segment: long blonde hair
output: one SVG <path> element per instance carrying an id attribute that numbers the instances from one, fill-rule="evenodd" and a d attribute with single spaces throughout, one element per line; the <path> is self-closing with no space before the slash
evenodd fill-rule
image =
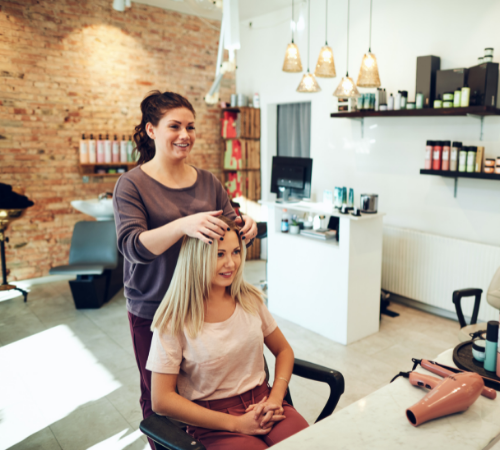
<path id="1" fill-rule="evenodd" d="M 212 245 L 208 245 L 198 239 L 185 236 L 182 245 L 177 263 L 170 286 L 155 314 L 151 328 L 152 332 L 155 328 L 165 333 L 170 323 L 170 332 L 174 335 L 182 333 L 186 327 L 189 335 L 193 338 L 201 332 L 204 321 L 204 303 L 209 297 L 213 278 L 216 271 L 218 248 L 218 240 Z M 256 313 L 259 305 L 263 300 L 261 291 L 243 279 L 243 272 L 246 255 L 246 247 L 243 243 L 237 226 L 235 222 L 221 215 L 219 219 L 226 223 L 230 229 L 227 233 L 236 232 L 241 250 L 241 263 L 236 273 L 232 284 L 227 288 L 228 292 L 245 311 L 251 313 Z"/>

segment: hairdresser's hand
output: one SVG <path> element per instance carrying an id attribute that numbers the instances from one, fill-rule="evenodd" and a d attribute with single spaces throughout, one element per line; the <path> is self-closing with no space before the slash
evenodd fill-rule
<path id="1" fill-rule="evenodd" d="M 226 232 L 229 228 L 226 223 L 217 218 L 224 211 L 220 210 L 218 211 L 214 211 L 194 214 L 180 219 L 182 222 L 182 229 L 185 234 L 191 237 L 200 239 L 202 241 L 208 244 L 212 244 L 214 240 L 222 240 Z"/>
<path id="2" fill-rule="evenodd" d="M 282 406 L 282 402 L 276 399 L 264 397 L 258 404 L 253 404 L 249 406 L 246 410 L 246 412 L 254 411 L 254 418 L 257 420 L 260 416 L 260 426 L 264 428 L 267 427 L 269 423 L 277 422 L 283 420 L 284 416 L 284 410 Z"/>
<path id="3" fill-rule="evenodd" d="M 240 235 L 241 235 L 243 240 L 249 241 L 253 239 L 257 236 L 257 225 L 255 221 L 250 217 L 246 215 L 243 215 L 243 219 L 245 224 L 240 231 Z M 242 223 L 241 219 L 239 216 L 235 220 L 237 225 L 241 227 Z"/>
<path id="4" fill-rule="evenodd" d="M 261 416 L 256 419 L 253 411 L 250 411 L 241 416 L 236 418 L 237 423 L 236 428 L 236 432 L 237 432 L 249 435 L 263 435 L 268 434 L 271 430 L 275 422 L 285 419 L 285 416 L 277 416 L 275 421 L 266 423 L 262 428 L 261 424 L 263 417 Z"/>

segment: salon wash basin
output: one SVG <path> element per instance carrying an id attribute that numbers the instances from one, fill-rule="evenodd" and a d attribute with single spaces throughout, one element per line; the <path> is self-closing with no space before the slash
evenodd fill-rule
<path id="1" fill-rule="evenodd" d="M 77 210 L 83 213 L 94 217 L 97 221 L 101 221 L 114 220 L 113 208 L 112 199 L 106 198 L 101 199 L 79 200 L 71 201 L 71 205 Z"/>

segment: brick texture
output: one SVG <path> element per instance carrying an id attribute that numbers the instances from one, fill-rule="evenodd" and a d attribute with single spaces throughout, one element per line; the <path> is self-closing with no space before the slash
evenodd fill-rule
<path id="1" fill-rule="evenodd" d="M 76 199 L 96 198 L 99 193 L 112 190 L 116 181 L 98 177 L 84 184 L 77 165 L 80 134 L 132 135 L 134 126 L 140 121 L 140 103 L 149 90 L 156 89 L 174 91 L 186 96 L 197 110 L 197 140 L 189 161 L 220 176 L 221 170 L 221 142 L 219 130 L 220 110 L 206 106 L 203 99 L 214 78 L 220 22 L 210 22 L 211 27 L 196 17 L 135 3 L 123 13 L 112 10 L 112 0 L 0 0 L 0 180 L 13 186 L 36 203 L 22 218 L 12 223 L 7 231 L 10 241 L 7 247 L 7 266 L 10 271 L 9 280 L 17 280 L 45 276 L 51 267 L 67 263 L 73 226 L 78 221 L 92 219 L 73 210 L 69 201 Z M 227 101 L 235 88 L 234 78 L 226 75 L 221 86 L 221 99 Z"/>

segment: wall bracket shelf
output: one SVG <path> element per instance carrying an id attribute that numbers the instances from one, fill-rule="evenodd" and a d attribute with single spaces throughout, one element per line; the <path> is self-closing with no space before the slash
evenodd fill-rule
<path id="1" fill-rule="evenodd" d="M 492 106 L 472 106 L 464 108 L 444 108 L 438 109 L 430 108 L 410 110 L 400 110 L 382 111 L 364 110 L 349 112 L 330 113 L 331 118 L 347 118 L 361 121 L 361 136 L 363 139 L 364 133 L 364 118 L 376 117 L 380 118 L 385 117 L 409 117 L 452 116 L 464 116 L 476 118 L 480 120 L 480 140 L 483 141 L 483 124 L 485 116 L 500 116 L 500 109 Z"/>
<path id="2" fill-rule="evenodd" d="M 454 178 L 454 196 L 456 199 L 457 193 L 458 178 L 472 178 L 477 179 L 496 180 L 500 180 L 500 174 L 473 173 L 463 172 L 454 172 L 437 170 L 433 170 L 421 169 L 420 172 L 421 175 L 427 175 L 440 176 L 448 178 Z"/>

